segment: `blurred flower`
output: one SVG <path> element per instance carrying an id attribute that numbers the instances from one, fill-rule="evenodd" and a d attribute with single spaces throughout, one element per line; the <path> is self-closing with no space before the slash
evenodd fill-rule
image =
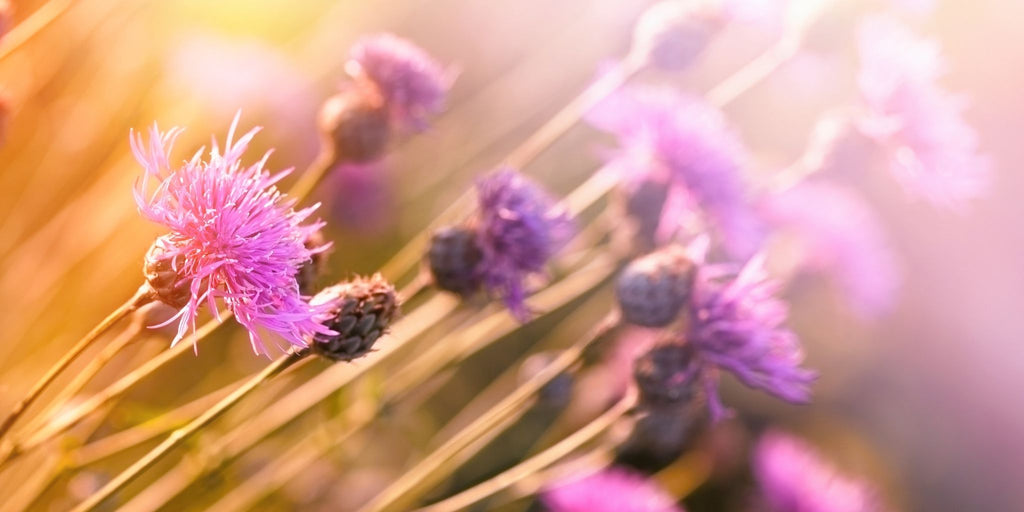
<path id="1" fill-rule="evenodd" d="M 719 419 L 727 413 L 717 394 L 717 368 L 729 371 L 747 386 L 764 391 L 792 403 L 807 403 L 810 398 L 809 384 L 817 377 L 814 372 L 800 367 L 803 359 L 803 353 L 797 336 L 783 325 L 787 316 L 787 306 L 774 296 L 779 284 L 768 278 L 761 256 L 756 256 L 743 267 L 735 278 L 726 283 L 719 282 L 720 270 L 710 265 L 699 269 L 694 289 L 686 340 L 694 345 L 700 357 L 707 364 L 703 380 L 710 410 L 714 419 Z"/>
<path id="2" fill-rule="evenodd" d="M 938 204 L 956 206 L 983 193 L 989 182 L 990 164 L 987 158 L 978 153 L 977 133 L 963 120 L 964 98 L 950 94 L 935 83 L 946 69 L 936 42 L 919 38 L 896 20 L 884 17 L 871 17 L 863 21 L 858 33 L 861 68 L 858 81 L 868 111 L 861 123 L 861 128 L 887 150 L 890 171 L 907 190 Z"/>
<path id="3" fill-rule="evenodd" d="M 760 488 L 760 497 L 769 512 L 870 512 L 884 509 L 876 492 L 864 483 L 843 476 L 802 441 L 778 432 L 769 432 L 762 437 L 757 446 L 752 461 L 753 471 Z"/>
<path id="4" fill-rule="evenodd" d="M 622 468 L 614 467 L 581 476 L 574 476 L 554 484 L 543 492 L 542 501 L 551 512 L 681 512 L 682 508 L 676 504 L 675 500 L 656 484 L 640 474 Z"/>
<path id="5" fill-rule="evenodd" d="M 545 191 L 511 168 L 503 168 L 477 181 L 478 207 L 475 229 L 477 245 L 481 252 L 481 259 L 477 268 L 485 289 L 501 297 L 515 316 L 524 320 L 528 315 L 524 303 L 526 292 L 524 282 L 528 275 L 542 272 L 547 262 L 568 239 L 572 232 L 572 225 L 567 213 Z"/>
<path id="6" fill-rule="evenodd" d="M 693 396 L 696 390 L 696 385 L 701 378 L 702 370 L 698 354 L 693 345 L 688 343 L 669 342 L 657 345 L 648 351 L 635 361 L 634 372 L 635 380 L 640 391 L 642 404 L 663 404 L 674 403 L 678 404 L 688 402 Z"/>
<path id="7" fill-rule="evenodd" d="M 770 198 L 767 208 L 768 216 L 797 247 L 796 264 L 802 270 L 825 273 L 834 279 L 857 312 L 866 316 L 879 314 L 891 307 L 894 300 L 899 279 L 894 259 L 879 221 L 869 206 L 853 191 L 823 182 L 807 181 Z"/>
<path id="8" fill-rule="evenodd" d="M 747 191 L 741 169 L 745 151 L 720 111 L 698 99 L 685 96 L 668 89 L 632 88 L 613 95 L 596 108 L 587 119 L 597 128 L 615 135 L 619 138 L 619 149 L 613 155 L 609 165 L 622 176 L 626 188 L 637 188 L 645 182 L 659 183 L 668 188 L 665 204 L 660 211 L 658 234 L 663 241 L 682 228 L 691 227 L 697 217 L 708 221 L 720 235 L 726 248 L 735 256 L 746 257 L 756 250 L 761 237 L 759 224 L 747 201 Z"/>
<path id="9" fill-rule="evenodd" d="M 131 139 L 132 152 L 146 170 L 134 190 L 135 199 L 142 216 L 169 229 L 170 233 L 161 237 L 164 257 L 170 259 L 180 281 L 188 282 L 190 294 L 188 301 L 170 321 L 180 318 L 175 344 L 190 328 L 194 330 L 200 304 L 205 301 L 214 312 L 219 298 L 248 331 L 253 348 L 258 353 L 267 353 L 260 330 L 275 332 L 293 345 L 304 346 L 315 333 L 332 333 L 316 319 L 326 308 L 309 305 L 301 296 L 296 278 L 300 266 L 311 259 L 312 254 L 327 247 L 309 249 L 303 244 L 323 223 L 301 224 L 315 210 L 316 206 L 295 212 L 292 208 L 294 201 L 286 199 L 275 185 L 288 171 L 272 175 L 263 168 L 269 153 L 254 165 L 243 167 L 240 160 L 257 129 L 253 129 L 234 143 L 233 139 L 238 120 L 237 115 L 229 131 L 223 154 L 214 141 L 209 160 L 200 160 L 202 149 L 178 168 L 171 167 L 169 154 L 180 129 L 162 133 L 154 125 L 147 145 L 141 134 L 133 133 Z M 151 177 L 160 181 L 152 192 L 148 186 Z"/>
<path id="10" fill-rule="evenodd" d="M 364 164 L 349 163 L 335 166 L 325 184 L 320 187 L 329 198 L 325 200 L 331 212 L 331 219 L 348 228 L 364 233 L 375 233 L 389 225 L 394 219 L 392 191 L 389 186 L 384 162 L 378 161 Z"/>
<path id="11" fill-rule="evenodd" d="M 445 70 L 424 51 L 413 43 L 392 34 L 384 33 L 364 37 L 355 43 L 350 52 L 350 59 L 346 65 L 346 71 L 357 80 L 367 80 L 376 86 L 391 114 L 392 119 L 400 125 L 412 129 L 421 130 L 425 128 L 429 117 L 442 109 L 451 80 Z"/>
<path id="12" fill-rule="evenodd" d="M 616 282 L 616 296 L 625 321 L 637 325 L 648 327 L 663 327 L 668 325 L 678 317 L 690 296 L 696 268 L 685 247 L 677 244 L 673 244 L 634 260 L 623 269 Z"/>
<path id="13" fill-rule="evenodd" d="M 722 3 L 717 0 L 662 0 L 652 5 L 645 10 L 636 24 L 632 52 L 654 66 L 670 70 L 681 70 L 690 65 L 707 46 L 712 38 L 724 25 L 726 18 Z"/>

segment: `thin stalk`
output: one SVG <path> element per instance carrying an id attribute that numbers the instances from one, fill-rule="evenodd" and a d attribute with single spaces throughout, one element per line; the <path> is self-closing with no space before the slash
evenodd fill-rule
<path id="1" fill-rule="evenodd" d="M 202 415 L 198 417 L 185 426 L 175 431 L 160 444 L 114 478 L 98 491 L 74 508 L 72 512 L 86 512 L 94 510 L 117 492 L 121 490 L 167 454 L 197 432 L 218 418 L 264 383 L 307 355 L 309 351 L 292 349 L 285 355 L 276 360 L 238 389 L 223 399 Z"/>
<path id="2" fill-rule="evenodd" d="M 711 104 L 721 108 L 731 103 L 740 96 L 759 84 L 784 64 L 796 56 L 800 48 L 800 39 L 796 37 L 784 36 L 777 43 L 706 93 L 705 98 Z"/>
<path id="3" fill-rule="evenodd" d="M 67 351 L 55 365 L 51 367 L 41 380 L 36 383 L 26 396 L 21 399 L 14 407 L 12 411 L 0 426 L 0 441 L 16 422 L 39 397 L 46 388 L 79 356 L 120 320 L 127 315 L 152 300 L 148 286 L 143 285 L 131 298 L 111 313 Z"/>
<path id="4" fill-rule="evenodd" d="M 95 394 L 71 412 L 50 419 L 45 427 L 23 441 L 14 443 L 0 456 L 0 466 L 13 459 L 53 439 L 70 429 L 86 417 L 122 395 L 137 383 L 178 356 L 192 349 L 193 345 L 206 336 L 231 317 L 231 313 L 225 313 L 220 320 L 213 320 L 205 324 L 178 344 L 160 353 L 114 383 Z"/>
<path id="5" fill-rule="evenodd" d="M 327 172 L 336 163 L 336 157 L 335 152 L 328 142 L 322 140 L 321 145 L 321 149 L 318 155 L 306 170 L 300 176 L 288 192 L 288 196 L 298 201 L 305 199 L 314 189 L 319 182 L 325 177 Z"/>
<path id="6" fill-rule="evenodd" d="M 432 482 L 441 476 L 437 470 L 448 460 L 486 434 L 493 431 L 496 425 L 505 419 L 546 384 L 577 361 L 588 346 L 600 338 L 619 323 L 618 313 L 610 313 L 588 334 L 563 351 L 551 362 L 501 401 L 432 452 L 360 509 L 361 512 L 407 509 Z"/>
<path id="7" fill-rule="evenodd" d="M 626 395 L 610 409 L 568 437 L 517 465 L 477 485 L 435 504 L 419 509 L 419 512 L 454 512 L 465 508 L 499 492 L 548 467 L 605 431 L 618 419 L 632 409 L 636 402 L 636 395 L 634 391 Z"/>
<path id="8" fill-rule="evenodd" d="M 13 28 L 0 42 L 0 61 L 8 56 L 48 26 L 67 10 L 71 5 L 71 0 L 50 0 Z"/>

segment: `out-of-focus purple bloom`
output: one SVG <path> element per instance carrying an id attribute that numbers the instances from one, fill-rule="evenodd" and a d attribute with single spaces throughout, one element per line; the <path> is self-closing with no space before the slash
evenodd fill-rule
<path id="1" fill-rule="evenodd" d="M 634 187 L 645 180 L 663 182 L 669 190 L 658 229 L 660 238 L 665 239 L 701 218 L 707 220 L 721 237 L 725 247 L 735 256 L 746 257 L 753 253 L 760 243 L 761 233 L 759 223 L 749 204 L 742 169 L 745 152 L 739 140 L 720 111 L 698 99 L 685 96 L 668 89 L 630 88 L 611 96 L 593 111 L 588 120 L 597 128 L 615 135 L 619 138 L 619 147 L 608 164 L 623 177 L 624 187 Z"/>
<path id="2" fill-rule="evenodd" d="M 543 492 L 542 502 L 552 512 L 682 512 L 682 508 L 662 489 L 642 475 L 625 469 L 615 467 L 602 470 L 582 476 L 574 476 L 553 485 Z"/>
<path id="3" fill-rule="evenodd" d="M 364 37 L 355 43 L 350 52 L 350 59 L 346 65 L 346 71 L 356 79 L 367 79 L 375 85 L 385 101 L 394 121 L 408 128 L 421 130 L 426 127 L 428 118 L 442 109 L 451 80 L 449 74 L 423 50 L 414 44 L 392 34 L 384 33 Z"/>
<path id="4" fill-rule="evenodd" d="M 861 123 L 862 129 L 886 150 L 891 172 L 906 189 L 935 203 L 954 207 L 983 193 L 989 183 L 990 161 L 978 153 L 977 133 L 963 120 L 964 98 L 945 91 L 936 82 L 946 69 L 937 43 L 920 38 L 893 18 L 873 17 L 863 21 L 858 34 L 861 65 L 858 81 L 868 111 Z"/>
<path id="5" fill-rule="evenodd" d="M 888 309 L 893 304 L 899 279 L 894 259 L 877 217 L 868 205 L 853 191 L 823 182 L 809 181 L 796 186 L 770 198 L 766 209 L 768 217 L 783 230 L 783 235 L 797 247 L 798 266 L 803 270 L 825 273 L 834 279 L 857 312 L 866 316 L 878 315 Z"/>
<path id="6" fill-rule="evenodd" d="M 516 317 L 524 320 L 528 315 L 524 302 L 526 293 L 524 281 L 528 275 L 541 272 L 549 259 L 568 239 L 572 232 L 572 225 L 567 212 L 539 187 L 511 168 L 503 168 L 477 181 L 478 207 L 476 230 L 477 244 L 483 256 L 478 266 L 484 288 L 502 298 Z"/>
<path id="7" fill-rule="evenodd" d="M 393 221 L 392 192 L 389 188 L 385 166 L 382 160 L 365 164 L 348 163 L 335 166 L 323 188 L 330 195 L 330 199 L 325 199 L 334 220 L 349 228 L 365 233 L 369 233 L 382 229 Z"/>
<path id="8" fill-rule="evenodd" d="M 189 283 L 190 297 L 187 304 L 170 321 L 180 318 L 176 344 L 194 324 L 203 301 L 215 312 L 219 298 L 248 331 L 253 348 L 258 353 L 267 353 L 260 330 L 276 333 L 293 345 L 305 347 L 314 333 L 332 333 L 318 321 L 324 312 L 308 304 L 300 294 L 296 276 L 299 268 L 315 252 L 327 247 L 308 249 L 304 243 L 323 223 L 303 224 L 317 206 L 294 212 L 294 200 L 287 199 L 275 186 L 289 171 L 272 175 L 263 169 L 269 153 L 254 165 L 243 167 L 240 159 L 258 129 L 253 129 L 238 140 L 233 140 L 238 120 L 237 115 L 229 131 L 223 154 L 214 141 L 208 161 L 201 160 L 202 149 L 179 167 L 173 168 L 168 158 L 179 128 L 162 134 L 154 124 L 147 144 L 140 133 L 131 136 L 132 152 L 146 170 L 134 190 L 135 199 L 142 216 L 169 229 L 170 233 L 162 236 L 163 248 L 172 262 L 180 280 Z M 150 178 L 160 183 L 151 191 Z"/>
<path id="9" fill-rule="evenodd" d="M 690 65 L 707 46 L 713 37 L 725 23 L 727 17 L 721 1 L 715 0 L 662 0 L 652 5 L 644 11 L 637 23 L 634 33 L 633 52 L 652 65 L 669 70 L 680 70 Z"/>
<path id="10" fill-rule="evenodd" d="M 717 369 L 723 369 L 731 373 L 747 386 L 764 391 L 792 403 L 807 403 L 810 398 L 809 384 L 816 378 L 815 372 L 802 368 L 803 353 L 797 336 L 784 325 L 787 317 L 787 306 L 775 296 L 780 285 L 768 278 L 761 256 L 756 256 L 743 267 L 735 278 L 725 283 L 721 282 L 721 269 L 712 265 L 699 268 L 692 301 L 686 339 L 696 347 L 701 357 L 709 366 L 703 380 L 712 417 L 717 420 L 727 413 L 717 394 Z"/>
<path id="11" fill-rule="evenodd" d="M 762 437 L 757 446 L 752 461 L 753 471 L 760 488 L 760 497 L 769 512 L 870 512 L 884 510 L 883 506 L 876 492 L 865 483 L 842 476 L 832 465 L 821 459 L 817 453 L 803 442 L 788 435 L 776 432 L 769 432 Z"/>

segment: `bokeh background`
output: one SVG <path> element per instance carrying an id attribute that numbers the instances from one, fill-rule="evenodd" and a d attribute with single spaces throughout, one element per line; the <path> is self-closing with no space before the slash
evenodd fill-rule
<path id="1" fill-rule="evenodd" d="M 446 111 L 426 133 L 400 140 L 379 175 L 331 177 L 315 194 L 335 245 L 330 267 L 333 278 L 372 271 L 491 166 L 628 49 L 632 24 L 647 2 L 614 0 L 512 1 L 439 0 L 323 1 L 228 0 L 217 1 L 15 0 L 14 24 L 57 16 L 29 40 L 0 40 L 0 91 L 7 99 L 9 112 L 0 157 L 0 409 L 8 408 L 68 345 L 133 292 L 141 280 L 141 257 L 159 231 L 136 215 L 130 186 L 141 171 L 128 149 L 128 133 L 151 125 L 188 127 L 177 146 L 180 158 L 223 133 L 239 108 L 243 125 L 263 125 L 253 153 L 276 147 L 269 168 L 305 168 L 317 155 L 316 110 L 339 84 L 347 48 L 361 34 L 388 30 L 414 41 L 459 72 Z M 961 212 L 944 211 L 909 199 L 881 173 L 868 171 L 852 178 L 879 211 L 899 261 L 903 282 L 895 309 L 872 321 L 850 314 L 831 289 L 813 284 L 789 288 L 795 325 L 808 346 L 809 364 L 821 370 L 814 405 L 802 409 L 770 403 L 732 387 L 729 399 L 745 414 L 769 420 L 809 437 L 830 456 L 878 481 L 901 507 L 917 510 L 1024 510 L 1019 468 L 1024 464 L 1024 404 L 1019 395 L 1024 386 L 1024 228 L 1023 175 L 1015 169 L 1024 156 L 1019 138 L 1024 112 L 1024 48 L 1019 27 L 1024 4 L 1005 0 L 937 0 L 932 14 L 913 21 L 918 30 L 940 41 L 950 66 L 945 85 L 972 98 L 968 115 L 997 171 L 990 192 Z M 765 173 L 799 156 L 817 115 L 854 95 L 852 39 L 838 30 L 826 44 L 798 58 L 726 109 Z M 123 421 L 131 422 L 265 365 L 234 330 L 162 373 L 128 398 Z M 762 22 L 730 27 L 694 68 L 678 74 L 648 73 L 638 79 L 703 92 L 760 52 L 779 35 L 771 20 L 782 5 L 760 0 Z M 597 166 L 601 136 L 580 125 L 525 170 L 556 191 L 566 192 Z M 408 429 L 435 430 L 446 410 L 440 406 Z M 385 476 L 362 475 L 347 492 L 359 496 Z M 167 340 L 156 335 L 145 347 L 154 352 Z"/>

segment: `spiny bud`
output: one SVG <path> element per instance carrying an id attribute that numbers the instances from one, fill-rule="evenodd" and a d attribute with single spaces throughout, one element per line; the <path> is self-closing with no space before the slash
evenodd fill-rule
<path id="1" fill-rule="evenodd" d="M 179 255 L 170 253 L 170 247 L 162 236 L 156 240 L 148 250 L 144 260 L 144 275 L 155 299 L 174 308 L 179 309 L 187 305 L 191 297 L 188 281 L 182 281 L 176 268 L 175 259 L 180 264 L 183 258 Z"/>
<path id="2" fill-rule="evenodd" d="M 378 338 L 384 334 L 398 314 L 399 303 L 393 286 L 378 274 L 368 278 L 359 277 L 351 281 L 326 288 L 313 297 L 310 303 L 315 306 L 330 304 L 332 308 L 324 325 L 337 333 L 332 335 L 316 334 L 313 339 L 312 350 L 319 355 L 338 361 L 350 361 L 368 353 Z"/>
<path id="3" fill-rule="evenodd" d="M 625 320 L 633 324 L 648 327 L 664 327 L 674 321 L 679 315 L 690 296 L 694 280 L 696 267 L 682 246 L 673 245 L 634 260 L 623 270 L 617 282 L 616 293 L 621 311 Z"/>
<path id="4" fill-rule="evenodd" d="M 312 251 L 310 260 L 300 266 L 296 275 L 296 279 L 299 285 L 300 293 L 307 296 L 313 294 L 316 290 L 317 280 L 326 273 L 327 264 L 329 249 L 316 250 L 323 248 L 326 243 L 325 239 L 321 231 L 317 230 L 310 234 L 307 238 L 304 244 L 306 248 Z"/>
<path id="5" fill-rule="evenodd" d="M 468 295 L 478 290 L 482 286 L 477 267 L 483 256 L 477 244 L 475 230 L 467 227 L 446 227 L 438 230 L 432 237 L 428 252 L 428 264 L 435 283 L 438 288 L 463 295 Z"/>
<path id="6" fill-rule="evenodd" d="M 688 401 L 695 395 L 695 386 L 700 375 L 700 367 L 696 352 L 691 344 L 674 342 L 657 345 L 634 362 L 634 378 L 640 390 L 641 402 L 654 404 L 679 403 Z"/>
<path id="7" fill-rule="evenodd" d="M 634 55 L 657 67 L 669 70 L 680 70 L 686 68 L 706 48 L 712 37 L 721 27 L 725 20 L 723 9 L 718 0 L 664 0 L 649 7 L 641 16 L 637 23 L 634 33 L 633 50 Z"/>
<path id="8" fill-rule="evenodd" d="M 363 163 L 379 159 L 384 153 L 391 135 L 389 112 L 379 93 L 371 86 L 361 83 L 353 83 L 328 99 L 321 108 L 319 116 L 319 124 L 322 135 L 333 147 L 337 163 Z"/>

